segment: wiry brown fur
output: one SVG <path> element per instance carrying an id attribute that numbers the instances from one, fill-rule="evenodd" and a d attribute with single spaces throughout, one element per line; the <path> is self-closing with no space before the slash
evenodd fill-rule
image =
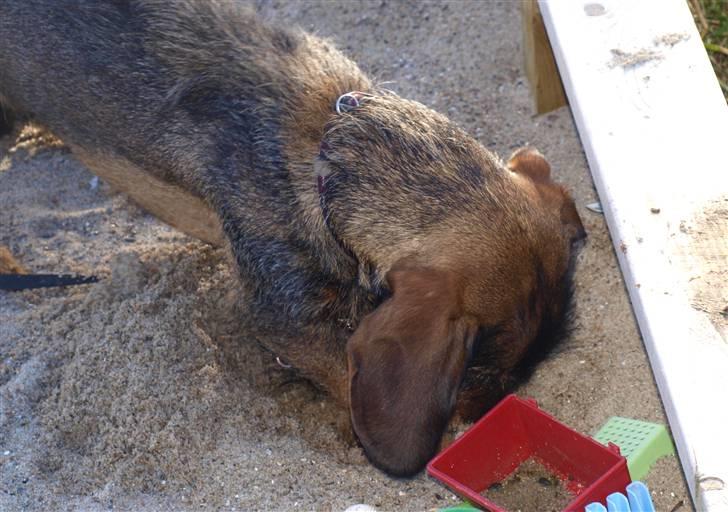
<path id="1" fill-rule="evenodd" d="M 0 100 L 18 114 L 34 117 L 62 137 L 92 170 L 113 183 L 163 219 L 205 240 L 226 243 L 238 268 L 241 286 L 246 292 L 245 329 L 351 409 L 352 425 L 372 463 L 393 474 L 408 475 L 418 472 L 433 453 L 462 389 L 457 411 L 472 418 L 494 403 L 562 333 L 569 314 L 574 241 L 583 238 L 583 229 L 569 196 L 550 180 L 550 169 L 541 155 L 532 150 L 520 151 L 506 165 L 440 114 L 373 86 L 354 64 L 326 42 L 301 32 L 268 27 L 235 1 L 149 0 L 103 2 L 60 0 L 6 0 L 0 4 Z M 347 113 L 335 114 L 334 102 L 349 90 L 367 93 L 360 106 Z M 324 192 L 317 191 L 316 174 L 326 175 Z M 36 37 L 26 38 L 26 27 L 37 27 Z"/>

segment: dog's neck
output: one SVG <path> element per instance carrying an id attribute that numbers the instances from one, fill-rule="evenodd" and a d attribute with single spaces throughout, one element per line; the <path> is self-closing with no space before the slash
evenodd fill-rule
<path id="1" fill-rule="evenodd" d="M 287 165 L 290 177 L 296 189 L 299 200 L 309 215 L 314 211 L 311 236 L 322 249 L 319 253 L 325 268 L 343 280 L 358 280 L 358 275 L 362 273 L 360 266 L 362 258 L 339 235 L 330 221 L 329 210 L 325 195 L 326 170 L 320 163 L 325 161 L 328 148 L 324 140 L 325 133 L 337 118 L 350 115 L 363 99 L 371 95 L 371 85 L 365 76 L 355 68 L 346 70 L 349 75 L 318 77 L 318 82 L 300 83 L 300 89 L 294 92 L 295 98 L 288 98 L 292 111 L 288 122 L 284 122 L 284 136 Z"/>
<path id="2" fill-rule="evenodd" d="M 330 218 L 330 213 L 326 197 L 326 181 L 329 175 L 329 167 L 324 163 L 328 161 L 328 153 L 330 148 L 326 142 L 322 140 L 319 146 L 318 156 L 314 165 L 320 207 L 324 223 L 328 229 L 332 237 L 345 252 L 358 262 L 360 261 L 351 247 L 347 246 L 336 232 L 332 225 Z M 371 93 L 356 91 L 341 94 L 334 104 L 334 110 L 337 115 L 346 115 L 355 110 L 368 97 L 372 97 Z"/>

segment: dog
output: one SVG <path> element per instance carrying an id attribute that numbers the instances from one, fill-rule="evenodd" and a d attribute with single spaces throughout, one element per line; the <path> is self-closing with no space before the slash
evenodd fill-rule
<path id="1" fill-rule="evenodd" d="M 393 476 L 410 476 L 420 471 L 436 451 L 450 418 L 476 419 L 514 387 L 567 331 L 572 309 L 572 279 L 578 247 L 586 234 L 568 191 L 551 181 L 549 164 L 535 148 L 520 148 L 505 163 L 439 113 L 378 87 L 329 42 L 295 29 L 285 29 L 262 23 L 249 8 L 234 1 L 156 0 L 4 0 L 0 5 L 0 98 L 5 132 L 13 118 L 34 120 L 50 128 L 90 170 L 168 223 L 193 236 L 228 248 L 245 298 L 241 322 L 254 338 L 348 408 L 352 428 L 371 463 Z"/>

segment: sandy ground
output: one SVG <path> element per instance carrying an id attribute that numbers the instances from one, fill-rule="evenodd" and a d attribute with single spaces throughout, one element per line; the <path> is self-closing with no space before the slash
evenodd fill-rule
<path id="1" fill-rule="evenodd" d="M 10 136 L 0 140 L 0 244 L 7 245 L 24 265 L 35 272 L 77 272 L 102 276 L 99 284 L 63 289 L 0 294 L 0 511 L 87 510 L 341 510 L 354 503 L 367 503 L 383 510 L 425 510 L 456 503 L 456 497 L 423 474 L 412 480 L 392 480 L 368 465 L 359 449 L 348 445 L 337 434 L 335 408 L 325 396 L 276 365 L 269 354 L 248 341 L 236 325 L 230 299 L 231 279 L 224 255 L 160 223 L 102 184 L 93 188 L 90 174 L 65 150 L 26 130 L 21 142 Z M 524 142 L 540 147 L 552 163 L 557 179 L 571 188 L 590 237 L 577 274 L 578 317 L 573 335 L 518 393 L 535 397 L 544 409 L 583 433 L 594 433 L 612 414 L 666 423 L 602 217 L 583 208 L 596 197 L 568 108 L 534 119 L 520 61 L 520 21 L 517 2 L 404 3 L 386 0 L 364 3 L 292 2 L 260 1 L 255 5 L 269 18 L 299 25 L 335 40 L 370 73 L 396 91 L 447 114 L 502 157 Z M 660 512 L 691 508 L 676 458 L 663 460 L 647 479 Z"/>

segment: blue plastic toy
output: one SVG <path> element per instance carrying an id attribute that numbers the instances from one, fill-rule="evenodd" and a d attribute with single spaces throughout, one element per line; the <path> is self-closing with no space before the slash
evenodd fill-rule
<path id="1" fill-rule="evenodd" d="M 628 485 L 626 489 L 627 495 L 619 493 L 612 493 L 607 498 L 607 507 L 600 503 L 596 502 L 590 504 L 585 508 L 585 512 L 656 512 L 648 489 L 642 482 L 637 481 Z"/>

